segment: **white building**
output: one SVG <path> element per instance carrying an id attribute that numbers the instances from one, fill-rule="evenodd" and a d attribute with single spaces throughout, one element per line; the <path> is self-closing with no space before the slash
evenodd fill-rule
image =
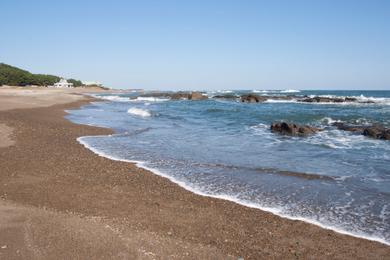
<path id="1" fill-rule="evenodd" d="M 54 87 L 59 88 L 69 88 L 73 87 L 73 83 L 68 83 L 66 79 L 62 78 L 61 77 L 60 81 L 54 84 Z"/>

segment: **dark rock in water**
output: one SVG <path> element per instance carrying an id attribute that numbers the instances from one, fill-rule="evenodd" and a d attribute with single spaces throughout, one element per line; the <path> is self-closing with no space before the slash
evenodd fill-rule
<path id="1" fill-rule="evenodd" d="M 189 95 L 188 99 L 193 100 L 203 100 L 208 99 L 208 97 L 199 92 L 193 92 Z"/>
<path id="2" fill-rule="evenodd" d="M 153 92 L 149 93 L 146 93 L 139 96 L 142 97 L 148 97 L 163 98 L 167 98 L 171 97 L 172 93 L 164 92 Z"/>
<path id="3" fill-rule="evenodd" d="M 229 95 L 229 94 L 227 95 L 219 95 L 213 96 L 213 98 L 220 99 L 237 99 L 237 96 L 233 95 Z"/>
<path id="4" fill-rule="evenodd" d="M 379 125 L 365 126 L 361 126 L 345 125 L 347 124 L 337 122 L 331 125 L 336 126 L 339 130 L 349 131 L 357 134 L 361 134 L 365 136 L 370 137 L 375 139 L 390 140 L 390 128 L 383 128 L 385 127 Z"/>
<path id="5" fill-rule="evenodd" d="M 190 93 L 184 92 L 177 92 L 170 95 L 171 99 L 176 100 L 185 99 L 189 99 L 190 95 Z"/>
<path id="6" fill-rule="evenodd" d="M 345 102 L 357 102 L 357 98 L 349 97 L 347 97 L 343 100 L 345 100 Z"/>
<path id="7" fill-rule="evenodd" d="M 349 125 L 339 122 L 338 122 L 331 124 L 336 127 L 337 127 L 337 129 L 345 131 L 348 131 L 360 134 L 363 134 L 363 132 L 365 128 L 364 126 L 359 126 Z"/>
<path id="8" fill-rule="evenodd" d="M 271 124 L 271 131 L 276 132 L 280 134 L 286 135 L 297 136 L 306 136 L 314 134 L 319 131 L 321 131 L 321 129 L 310 126 L 304 125 L 299 125 L 291 123 L 281 122 L 275 122 Z"/>
<path id="9" fill-rule="evenodd" d="M 301 96 L 291 95 L 277 95 L 279 96 L 273 95 L 275 96 L 261 96 L 267 99 L 268 101 L 268 99 L 277 100 L 295 100 L 293 99 L 298 100 L 299 98 L 303 98 Z"/>
<path id="10" fill-rule="evenodd" d="M 345 99 L 343 98 L 337 98 L 323 97 L 315 96 L 317 97 L 309 98 L 305 98 L 301 100 L 302 102 L 315 103 L 340 103 L 345 102 Z"/>
<path id="11" fill-rule="evenodd" d="M 240 100 L 242 101 L 240 102 L 253 103 L 257 103 L 266 101 L 267 99 L 266 97 L 254 95 L 252 94 L 248 94 L 250 95 L 245 95 L 241 96 Z"/>
<path id="12" fill-rule="evenodd" d="M 374 101 L 368 100 L 364 101 L 360 101 L 356 98 L 352 97 L 339 98 L 327 97 L 323 97 L 318 96 L 314 97 L 303 97 L 305 98 L 298 100 L 302 102 L 315 103 L 339 103 L 352 102 L 369 104 L 371 103 L 375 103 Z"/>
<path id="13" fill-rule="evenodd" d="M 178 92 L 170 94 L 170 98 L 173 100 L 187 99 L 190 100 L 201 100 L 208 99 L 208 97 L 203 95 L 201 92 L 190 92 L 192 93 L 186 92 Z"/>
<path id="14" fill-rule="evenodd" d="M 364 129 L 363 134 L 364 135 L 373 138 L 377 139 L 390 140 L 390 129 L 387 129 L 380 126 L 372 126 Z"/>

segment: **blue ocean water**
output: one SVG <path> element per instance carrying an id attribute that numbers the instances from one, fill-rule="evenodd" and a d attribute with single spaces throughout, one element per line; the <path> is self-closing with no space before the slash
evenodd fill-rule
<path id="1" fill-rule="evenodd" d="M 319 104 L 272 100 L 262 103 L 251 104 L 228 100 L 211 99 L 202 101 L 174 100 L 137 97 L 138 93 L 116 94 L 100 94 L 101 102 L 95 102 L 79 109 L 69 111 L 68 119 L 77 123 L 108 127 L 115 130 L 115 135 L 105 136 L 81 137 L 79 141 L 97 153 L 115 159 L 141 162 L 142 166 L 169 178 L 190 190 L 202 194 L 231 200 L 242 204 L 264 209 L 285 217 L 300 219 L 339 231 L 384 242 L 390 244 L 390 141 L 371 139 L 367 137 L 339 130 L 332 126 L 332 122 L 342 122 L 360 125 L 378 123 L 390 128 L 390 91 L 273 91 L 255 90 L 251 91 L 216 91 L 207 93 L 209 97 L 224 93 L 232 94 L 253 93 L 260 95 L 297 95 L 352 96 L 364 101 L 370 100 L 376 102 L 371 104 L 346 103 L 338 104 Z M 269 128 L 272 122 L 281 120 L 321 127 L 324 131 L 306 138 L 283 136 L 272 133 Z"/>

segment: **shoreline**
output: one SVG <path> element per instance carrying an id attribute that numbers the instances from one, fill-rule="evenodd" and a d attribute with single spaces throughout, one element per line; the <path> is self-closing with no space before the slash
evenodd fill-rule
<path id="1" fill-rule="evenodd" d="M 261 210 L 245 207 L 234 202 L 208 197 L 203 197 L 188 191 L 167 179 L 128 163 L 114 161 L 99 156 L 79 144 L 76 139 L 83 136 L 109 134 L 112 130 L 72 123 L 64 118 L 65 113 L 64 109 L 73 109 L 92 100 L 85 97 L 82 101 L 49 107 L 2 111 L 0 115 L 0 120 L 15 129 L 16 144 L 11 148 L 0 149 L 0 155 L 6 157 L 4 176 L 1 180 L 2 188 L 0 194 L 8 201 L 36 207 L 44 207 L 65 213 L 70 211 L 85 216 L 99 216 L 115 223 L 123 233 L 144 232 L 152 237 L 158 235 L 161 248 L 159 256 L 163 257 L 169 250 L 185 258 L 195 257 L 203 254 L 209 256 L 214 255 L 214 259 L 231 256 L 253 259 L 279 257 L 292 258 L 303 257 L 355 259 L 380 258 L 385 259 L 390 253 L 390 247 L 380 243 L 345 235 L 300 221 L 289 220 Z M 19 165 L 17 160 L 11 158 L 23 158 L 28 165 Z M 169 244 L 172 239 L 181 245 L 187 245 L 187 248 Z M 40 151 L 42 158 L 38 158 L 34 153 Z M 189 252 L 190 256 L 179 254 Z M 31 147 L 32 153 L 25 150 Z"/>
<path id="2" fill-rule="evenodd" d="M 87 137 L 94 137 L 92 136 L 82 136 L 76 139 L 83 146 L 99 156 L 115 161 L 125 162 L 133 164 L 137 167 L 148 171 L 156 175 L 167 179 L 173 183 L 190 192 L 196 195 L 206 197 L 217 199 L 225 200 L 242 206 L 259 210 L 270 213 L 276 216 L 290 220 L 294 220 L 301 221 L 305 223 L 317 226 L 323 229 L 329 230 L 337 233 L 371 241 L 380 243 L 387 246 L 390 246 L 390 243 L 380 238 L 374 237 L 370 237 L 363 234 L 357 234 L 347 231 L 345 231 L 336 227 L 328 226 L 317 221 L 302 217 L 295 217 L 284 214 L 273 208 L 269 208 L 263 207 L 253 203 L 237 200 L 229 196 L 208 194 L 194 189 L 187 185 L 186 183 L 179 181 L 165 173 L 164 173 L 157 169 L 146 166 L 144 161 L 139 161 L 123 159 L 119 159 L 115 157 L 108 155 L 103 152 L 98 151 L 90 146 L 81 139 Z"/>

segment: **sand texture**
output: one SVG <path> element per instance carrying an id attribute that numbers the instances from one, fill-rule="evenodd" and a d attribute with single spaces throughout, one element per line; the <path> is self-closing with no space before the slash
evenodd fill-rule
<path id="1" fill-rule="evenodd" d="M 390 247 L 380 243 L 344 235 L 299 221 L 288 220 L 263 211 L 242 206 L 235 203 L 196 195 L 163 178 L 129 163 L 114 161 L 97 156 L 76 141 L 77 136 L 109 134 L 112 130 L 74 124 L 64 119 L 64 109 L 71 109 L 90 102 L 89 98 L 78 96 L 76 102 L 31 108 L 0 111 L 0 122 L 13 130 L 14 145 L 0 148 L 0 259 L 236 259 L 240 257 L 247 259 L 390 259 Z M 58 93 L 57 101 L 73 94 Z M 10 97 L 0 93 L 0 105 Z"/>

